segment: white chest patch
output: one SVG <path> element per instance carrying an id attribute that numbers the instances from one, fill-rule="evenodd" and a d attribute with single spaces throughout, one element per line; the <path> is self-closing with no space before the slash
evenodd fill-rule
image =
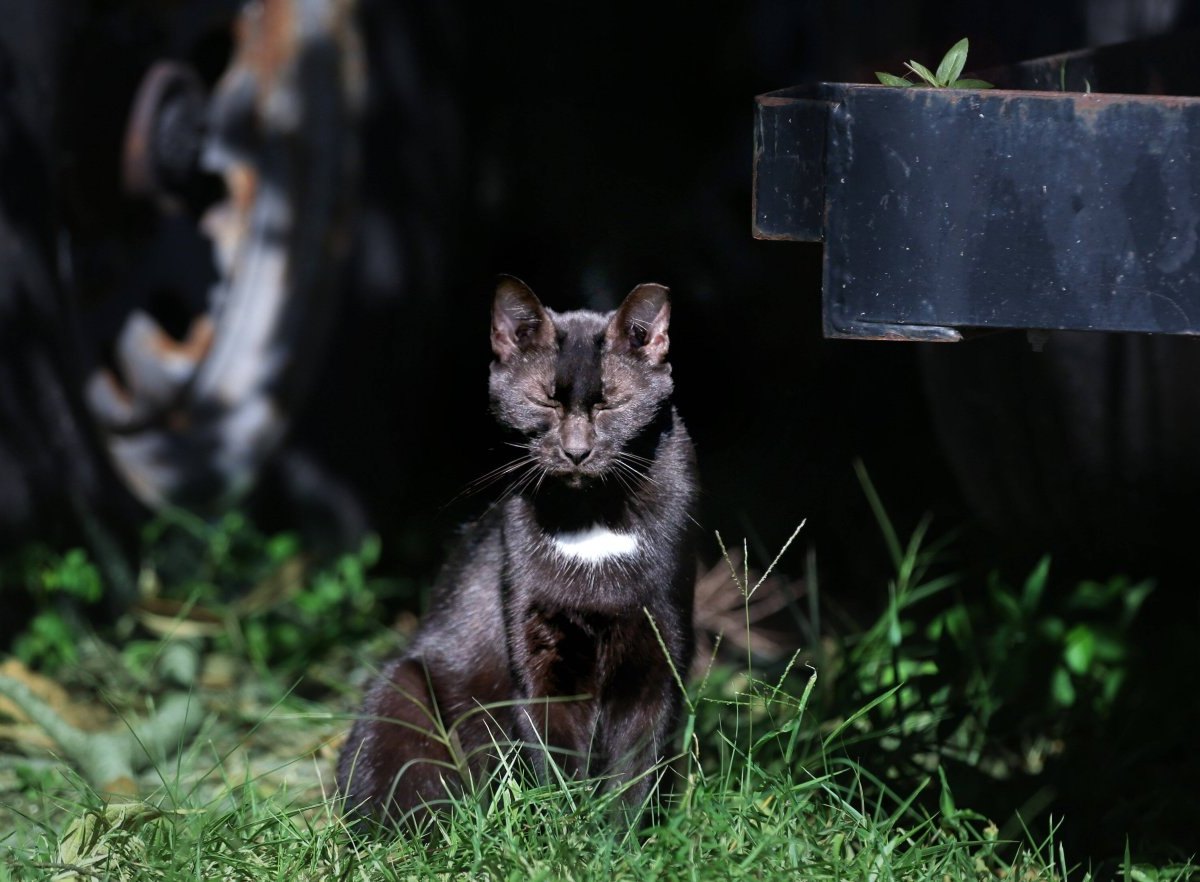
<path id="1" fill-rule="evenodd" d="M 637 551 L 639 542 L 635 534 L 616 532 L 606 527 L 596 525 L 586 530 L 556 534 L 552 540 L 555 549 L 561 554 L 571 559 L 591 563 L 600 562 L 613 558 L 631 555 Z"/>

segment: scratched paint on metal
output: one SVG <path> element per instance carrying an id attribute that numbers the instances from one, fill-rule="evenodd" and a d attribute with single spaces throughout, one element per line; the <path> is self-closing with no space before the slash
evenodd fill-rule
<path id="1" fill-rule="evenodd" d="M 982 92 L 959 93 L 879 88 L 844 93 L 832 109 L 826 183 L 826 302 L 832 322 L 1136 331 L 1187 333 L 1200 328 L 1200 251 L 1196 248 L 1200 201 L 1200 100 L 1170 99 L 1168 104 L 1121 96 Z"/>

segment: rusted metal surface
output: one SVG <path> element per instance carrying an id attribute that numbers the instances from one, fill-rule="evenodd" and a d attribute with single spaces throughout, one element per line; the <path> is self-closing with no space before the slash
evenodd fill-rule
<path id="1" fill-rule="evenodd" d="M 880 339 L 959 340 L 963 328 L 1017 328 L 1128 331 L 1179 334 L 1200 332 L 1200 98 L 1010 90 L 961 91 L 840 84 L 821 84 L 760 96 L 756 127 L 755 234 L 761 238 L 825 242 L 824 309 L 827 336 Z M 1040 62 L 1043 80 L 1055 62 Z M 1107 68 L 1097 61 L 1090 70 L 1101 76 Z M 814 144 L 816 131 L 824 131 L 824 144 Z M 1073 76 L 1074 55 L 1063 76 Z"/>
<path id="2" fill-rule="evenodd" d="M 113 460 L 137 495 L 150 506 L 185 505 L 202 509 L 226 506 L 247 490 L 284 435 L 320 356 L 335 300 L 334 280 L 348 241 L 357 162 L 356 122 L 364 88 L 353 3 L 346 0 L 264 0 L 244 6 L 234 26 L 235 52 L 209 103 L 199 165 L 224 181 L 226 195 L 198 220 L 211 242 L 219 279 L 183 341 L 170 336 L 149 313 L 133 311 L 119 334 L 115 353 L 116 371 L 100 366 L 88 384 L 92 410 L 107 435 Z"/>

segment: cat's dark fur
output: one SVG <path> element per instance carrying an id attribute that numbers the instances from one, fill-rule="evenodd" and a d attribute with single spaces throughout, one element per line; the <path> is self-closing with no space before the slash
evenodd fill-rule
<path id="1" fill-rule="evenodd" d="M 498 422 L 518 433 L 529 455 L 513 465 L 515 480 L 509 496 L 468 529 L 440 577 L 430 609 L 407 652 L 387 665 L 369 692 L 340 758 L 337 780 L 348 811 L 392 821 L 417 817 L 461 783 L 460 771 L 477 778 L 506 744 L 520 743 L 535 766 L 543 769 L 549 752 L 568 775 L 607 775 L 608 781 L 628 785 L 626 804 L 639 806 L 656 782 L 651 768 L 666 755 L 682 698 L 648 616 L 652 617 L 676 671 L 685 675 L 691 662 L 694 566 L 689 527 L 696 489 L 693 446 L 670 401 L 672 382 L 667 355 L 670 305 L 665 287 L 637 286 L 614 313 L 552 312 L 517 279 L 503 278 L 495 294 L 492 325 L 491 405 Z M 449 751 L 439 733 L 454 728 Z"/>

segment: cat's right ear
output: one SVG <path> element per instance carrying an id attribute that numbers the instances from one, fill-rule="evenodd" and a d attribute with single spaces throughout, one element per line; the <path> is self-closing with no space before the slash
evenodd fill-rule
<path id="1" fill-rule="evenodd" d="M 493 302 L 491 340 L 493 352 L 500 362 L 508 362 L 518 355 L 534 347 L 551 345 L 554 338 L 554 329 L 551 321 L 539 300 L 527 286 L 517 278 L 505 275 L 500 277 Z"/>

